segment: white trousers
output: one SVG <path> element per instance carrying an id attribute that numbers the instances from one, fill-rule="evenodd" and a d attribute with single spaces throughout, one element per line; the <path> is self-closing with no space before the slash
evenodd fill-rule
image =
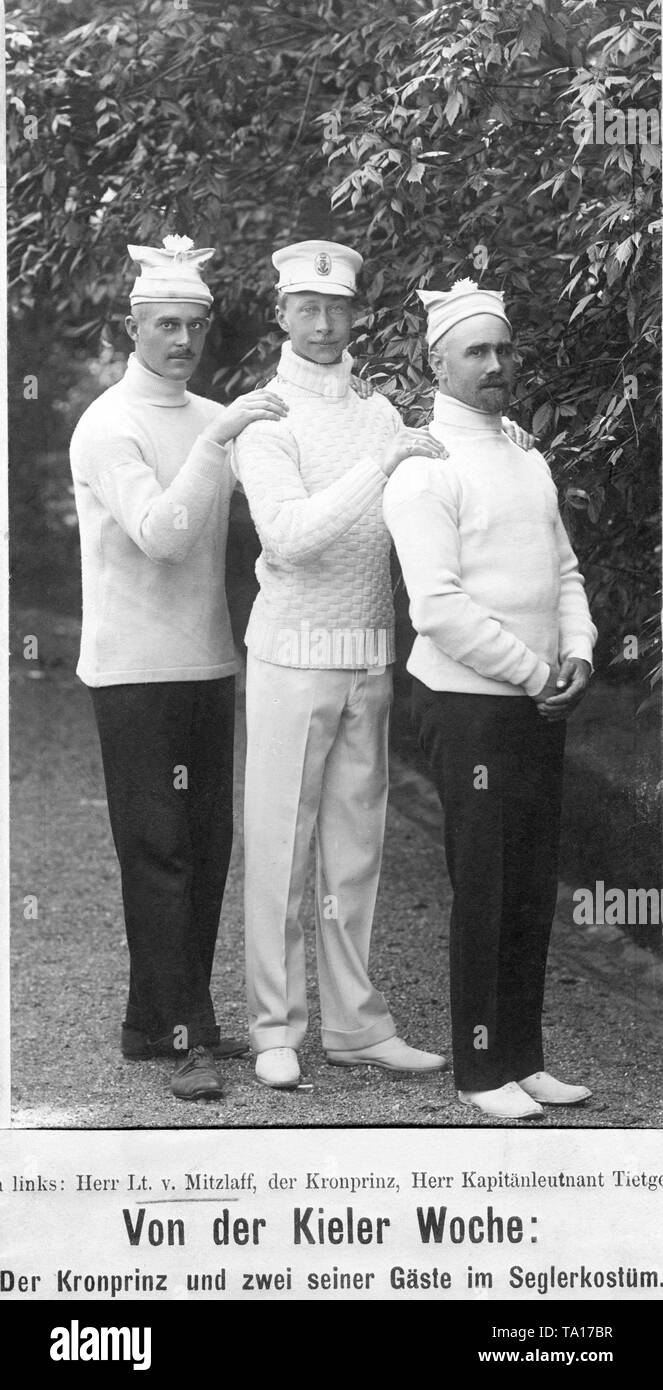
<path id="1" fill-rule="evenodd" d="M 316 946 L 324 1048 L 341 1050 L 365 1046 L 391 1038 L 396 1031 L 385 1001 L 367 977 L 370 938 L 382 856 L 388 786 L 388 725 L 392 694 L 392 672 L 294 669 L 260 661 L 249 654 L 247 669 L 247 749 L 245 805 L 245 904 L 247 990 L 251 1044 L 255 1052 L 281 1046 L 300 1047 L 308 1021 L 305 970 L 305 942 L 299 917 L 312 835 L 316 836 Z"/>

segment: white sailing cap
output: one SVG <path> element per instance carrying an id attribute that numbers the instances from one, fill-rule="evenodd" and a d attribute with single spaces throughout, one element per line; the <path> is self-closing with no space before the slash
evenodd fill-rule
<path id="1" fill-rule="evenodd" d="M 427 341 L 429 349 L 448 331 L 461 321 L 480 314 L 493 314 L 511 327 L 504 308 L 504 297 L 501 292 L 484 290 L 468 277 L 454 283 L 449 292 L 422 290 L 416 291 L 427 312 Z"/>
<path id="2" fill-rule="evenodd" d="M 276 251 L 272 257 L 272 262 L 279 275 L 277 289 L 283 293 L 310 291 L 350 297 L 356 294 L 356 277 L 363 263 L 363 257 L 351 248 L 335 242 L 312 240 L 294 244 Z"/>
<path id="3" fill-rule="evenodd" d="M 134 283 L 130 295 L 131 306 L 145 303 L 171 301 L 203 303 L 209 306 L 213 303 L 212 293 L 200 274 L 200 267 L 214 255 L 214 248 L 202 248 L 195 251 L 193 241 L 188 237 L 171 235 L 163 238 L 163 248 L 129 245 L 127 249 L 132 260 L 140 266 L 141 271 Z"/>

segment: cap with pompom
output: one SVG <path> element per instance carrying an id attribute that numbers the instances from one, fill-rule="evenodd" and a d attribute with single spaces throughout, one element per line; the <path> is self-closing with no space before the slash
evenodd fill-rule
<path id="1" fill-rule="evenodd" d="M 200 274 L 200 269 L 214 254 L 214 248 L 195 249 L 192 239 L 185 236 L 169 235 L 163 238 L 162 248 L 129 245 L 127 249 L 132 260 L 140 266 L 140 273 L 135 281 L 130 294 L 130 302 L 132 306 L 144 303 L 168 301 L 203 303 L 209 306 L 213 303 L 212 293 Z"/>
<path id="2" fill-rule="evenodd" d="M 417 292 L 427 312 L 427 341 L 429 349 L 449 330 L 462 321 L 479 314 L 493 314 L 511 327 L 504 308 L 504 295 L 500 292 L 482 289 L 468 277 L 455 282 L 449 291 L 445 292 L 436 290 L 418 290 Z"/>

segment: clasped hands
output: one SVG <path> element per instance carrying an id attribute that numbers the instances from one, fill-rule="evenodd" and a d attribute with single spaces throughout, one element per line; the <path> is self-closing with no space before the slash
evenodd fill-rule
<path id="1" fill-rule="evenodd" d="M 544 687 L 534 698 L 539 714 L 548 722 L 557 722 L 567 718 L 583 697 L 590 681 L 592 668 L 588 661 L 575 657 L 567 657 L 559 669 L 551 668 L 549 677 Z"/>

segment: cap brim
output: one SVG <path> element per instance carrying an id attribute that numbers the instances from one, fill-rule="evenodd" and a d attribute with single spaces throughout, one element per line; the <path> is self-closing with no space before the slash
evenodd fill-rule
<path id="1" fill-rule="evenodd" d="M 277 287 L 278 291 L 283 294 L 305 292 L 314 292 L 353 298 L 356 291 L 336 282 L 324 281 L 317 280 L 300 282 Z"/>
<path id="2" fill-rule="evenodd" d="M 504 323 L 512 331 L 512 326 L 505 313 L 501 312 L 497 309 L 481 307 L 464 313 L 460 313 L 449 323 L 434 329 L 428 328 L 427 333 L 427 345 L 430 350 L 439 340 L 455 327 L 461 323 L 477 316 L 494 316 Z"/>
<path id="3" fill-rule="evenodd" d="M 136 292 L 129 295 L 130 304 L 149 303 L 193 303 L 211 307 L 214 301 L 212 296 L 201 293 L 188 293 L 184 291 L 179 291 L 175 293 L 164 293 L 160 291 L 154 293 Z"/>

